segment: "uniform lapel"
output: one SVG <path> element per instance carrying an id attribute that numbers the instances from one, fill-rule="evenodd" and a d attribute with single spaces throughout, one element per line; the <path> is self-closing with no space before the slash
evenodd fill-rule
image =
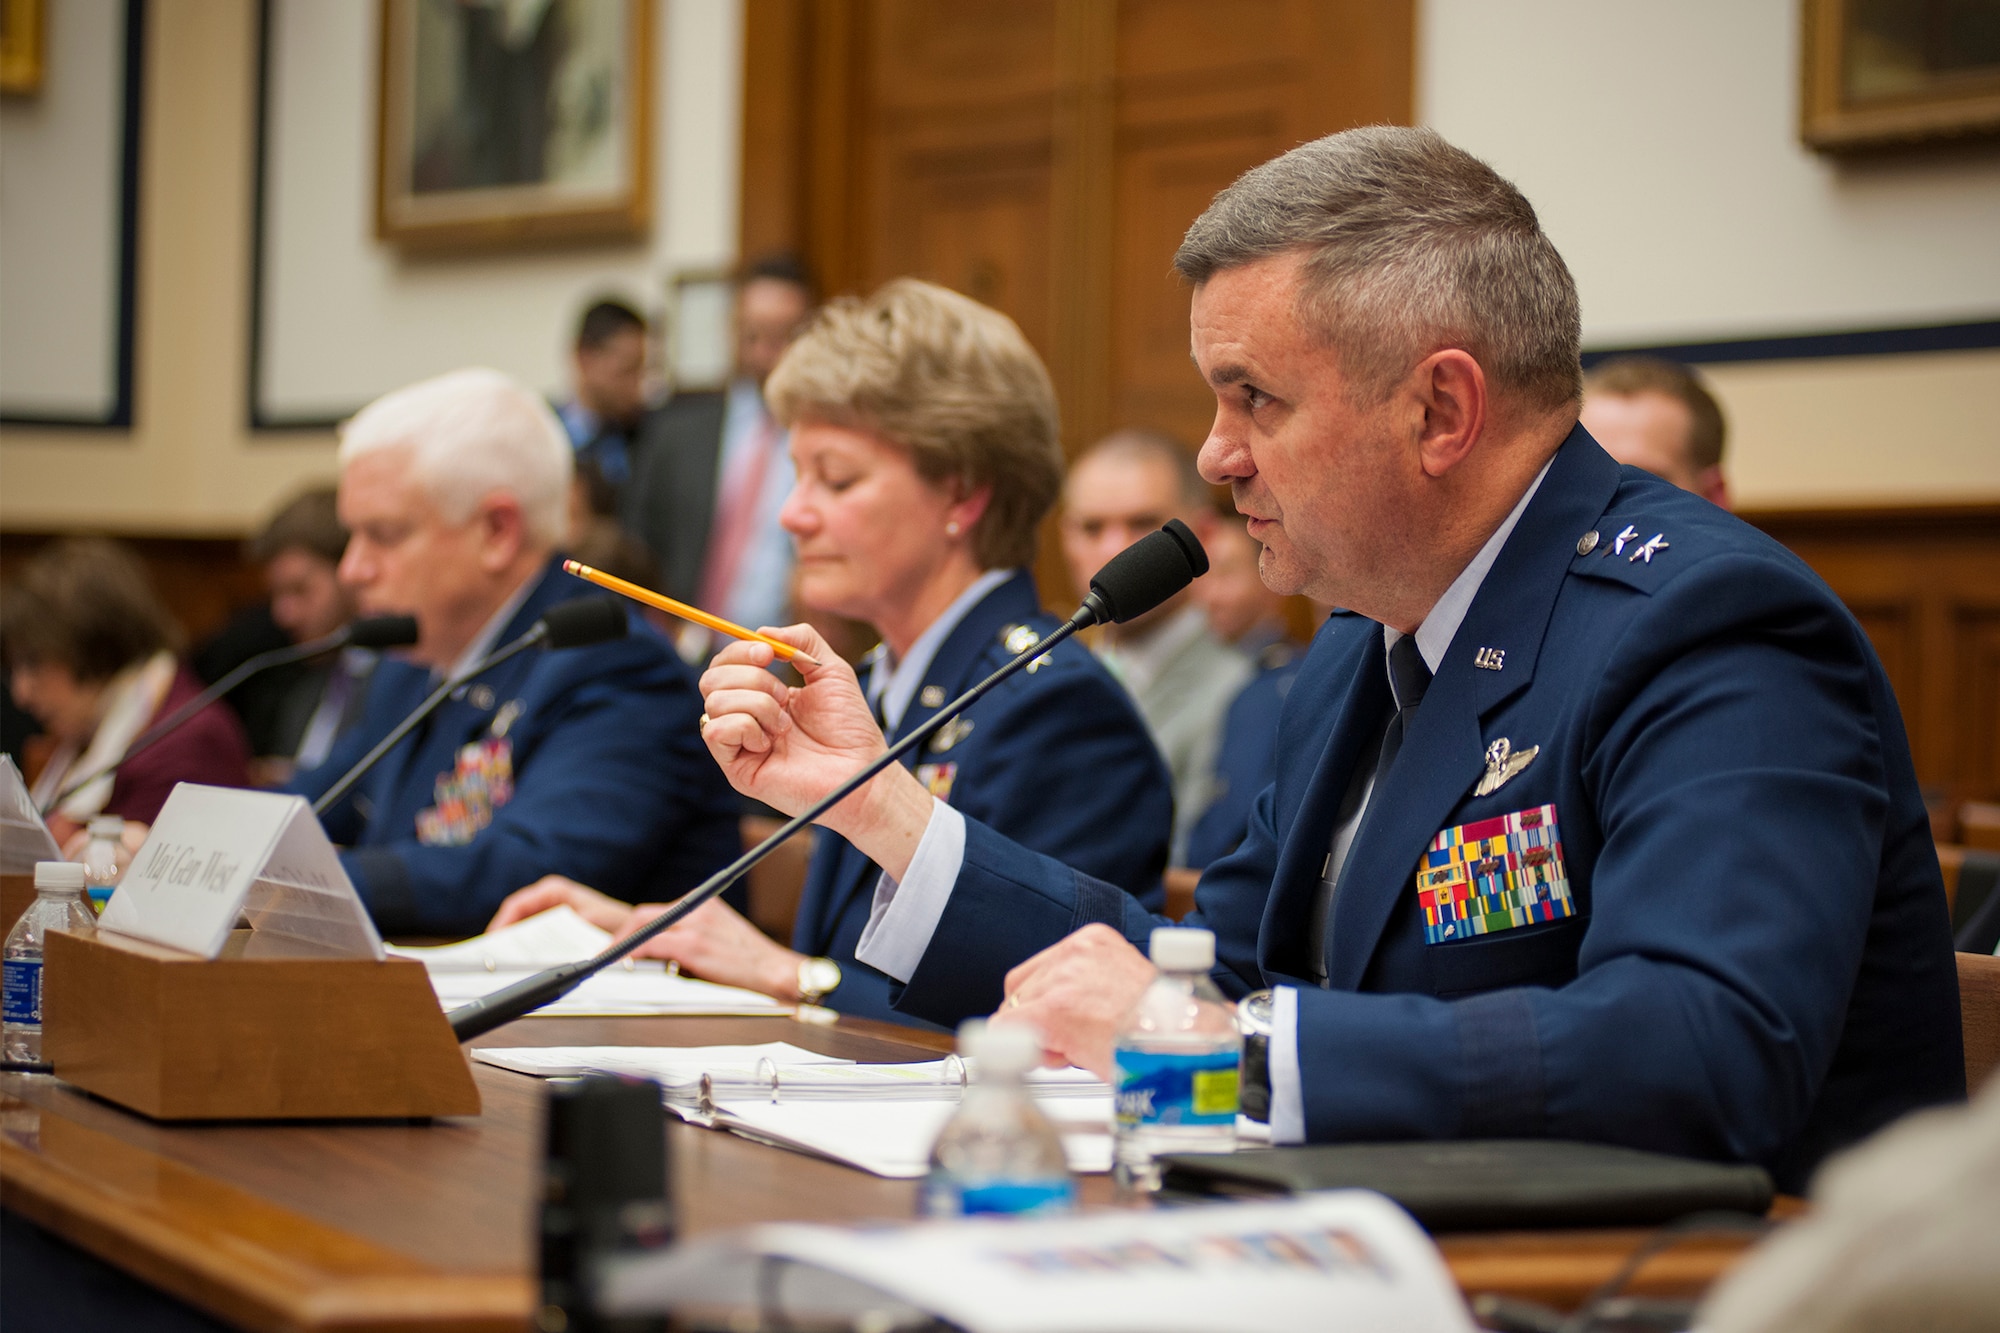
<path id="1" fill-rule="evenodd" d="M 1314 974 L 1306 952 L 1312 943 L 1304 938 L 1339 807 L 1351 774 L 1390 703 L 1380 629 L 1374 621 L 1340 612 L 1333 627 L 1319 636 L 1281 715 L 1280 727 L 1310 727 L 1316 719 L 1332 719 L 1289 827 L 1293 835 L 1284 838 L 1261 928 L 1259 955 L 1268 969 L 1305 978 Z M 1313 680 L 1329 683 L 1314 697 L 1299 692 Z"/>
<path id="2" fill-rule="evenodd" d="M 1531 683 L 1546 627 L 1578 542 L 1607 506 L 1618 483 L 1618 467 L 1579 426 L 1572 431 L 1478 591 L 1408 729 L 1400 756 L 1387 776 L 1379 776 L 1359 831 L 1340 876 L 1327 948 L 1328 985 L 1339 990 L 1357 988 L 1400 895 L 1412 891 L 1417 860 L 1483 771 L 1482 717 Z M 1484 649 L 1503 653 L 1500 671 L 1475 666 L 1475 659 L 1494 660 Z"/>

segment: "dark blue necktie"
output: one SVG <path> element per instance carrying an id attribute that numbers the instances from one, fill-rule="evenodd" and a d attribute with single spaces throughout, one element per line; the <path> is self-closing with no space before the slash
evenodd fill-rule
<path id="1" fill-rule="evenodd" d="M 1376 782 L 1380 783 L 1399 752 L 1407 729 L 1432 679 L 1432 673 L 1422 658 L 1413 635 L 1403 635 L 1390 648 L 1386 657 L 1395 707 L 1383 739 L 1376 770 Z"/>

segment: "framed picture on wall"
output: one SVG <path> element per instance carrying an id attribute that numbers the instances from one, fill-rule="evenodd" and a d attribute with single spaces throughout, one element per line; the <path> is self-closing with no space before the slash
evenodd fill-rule
<path id="1" fill-rule="evenodd" d="M 650 38 L 653 0 L 381 0 L 376 235 L 403 248 L 424 250 L 502 249 L 581 241 L 637 239 L 649 226 Z"/>
<path id="2" fill-rule="evenodd" d="M 1877 149 L 1895 145 L 2000 133 L 2000 0 L 1802 0 L 1802 73 L 1801 136 L 1811 148 L 1832 152 Z"/>
<path id="3" fill-rule="evenodd" d="M 727 386 L 734 363 L 734 307 L 737 286 L 732 272 L 723 269 L 700 268 L 674 271 L 665 282 L 665 306 L 660 324 L 663 336 L 661 364 L 669 385 L 677 391 L 722 389 Z"/>

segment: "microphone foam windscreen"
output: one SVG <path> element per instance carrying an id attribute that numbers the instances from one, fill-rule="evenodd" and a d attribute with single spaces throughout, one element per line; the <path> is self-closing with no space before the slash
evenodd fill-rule
<path id="1" fill-rule="evenodd" d="M 540 621 L 547 629 L 547 645 L 554 649 L 580 647 L 625 637 L 629 629 L 625 603 L 615 595 L 606 594 L 572 599 L 558 604 L 544 613 Z"/>
<path id="2" fill-rule="evenodd" d="M 1151 611 L 1208 570 L 1208 559 L 1197 537 L 1181 520 L 1172 519 L 1163 527 L 1145 536 L 1112 558 L 1091 581 L 1090 588 L 1103 602 L 1113 623 L 1123 623 Z"/>
<path id="3" fill-rule="evenodd" d="M 348 642 L 350 646 L 371 649 L 388 649 L 413 645 L 418 641 L 419 631 L 415 618 L 408 615 L 381 615 L 360 618 L 350 623 Z"/>

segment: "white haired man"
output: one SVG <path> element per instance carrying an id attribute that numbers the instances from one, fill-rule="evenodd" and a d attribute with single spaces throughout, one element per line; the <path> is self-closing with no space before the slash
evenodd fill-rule
<path id="1" fill-rule="evenodd" d="M 384 933 L 467 934 L 479 932 L 506 894 L 553 872 L 585 879 L 620 897 L 671 897 L 698 882 L 740 850 L 736 800 L 700 743 L 695 682 L 664 640 L 635 619 L 631 637 L 595 647 L 517 655 L 456 694 L 322 817 L 351 877 Z M 419 623 L 419 642 L 399 661 L 385 662 L 371 681 L 365 716 L 316 769 L 299 775 L 289 789 L 311 799 L 327 789 L 443 680 L 531 628 L 550 606 L 591 589 L 559 569 L 574 458 L 561 426 L 542 399 L 495 370 L 464 369 L 394 391 L 364 408 L 341 433 L 338 507 L 351 537 L 338 571 L 364 614 L 410 613 Z"/>

